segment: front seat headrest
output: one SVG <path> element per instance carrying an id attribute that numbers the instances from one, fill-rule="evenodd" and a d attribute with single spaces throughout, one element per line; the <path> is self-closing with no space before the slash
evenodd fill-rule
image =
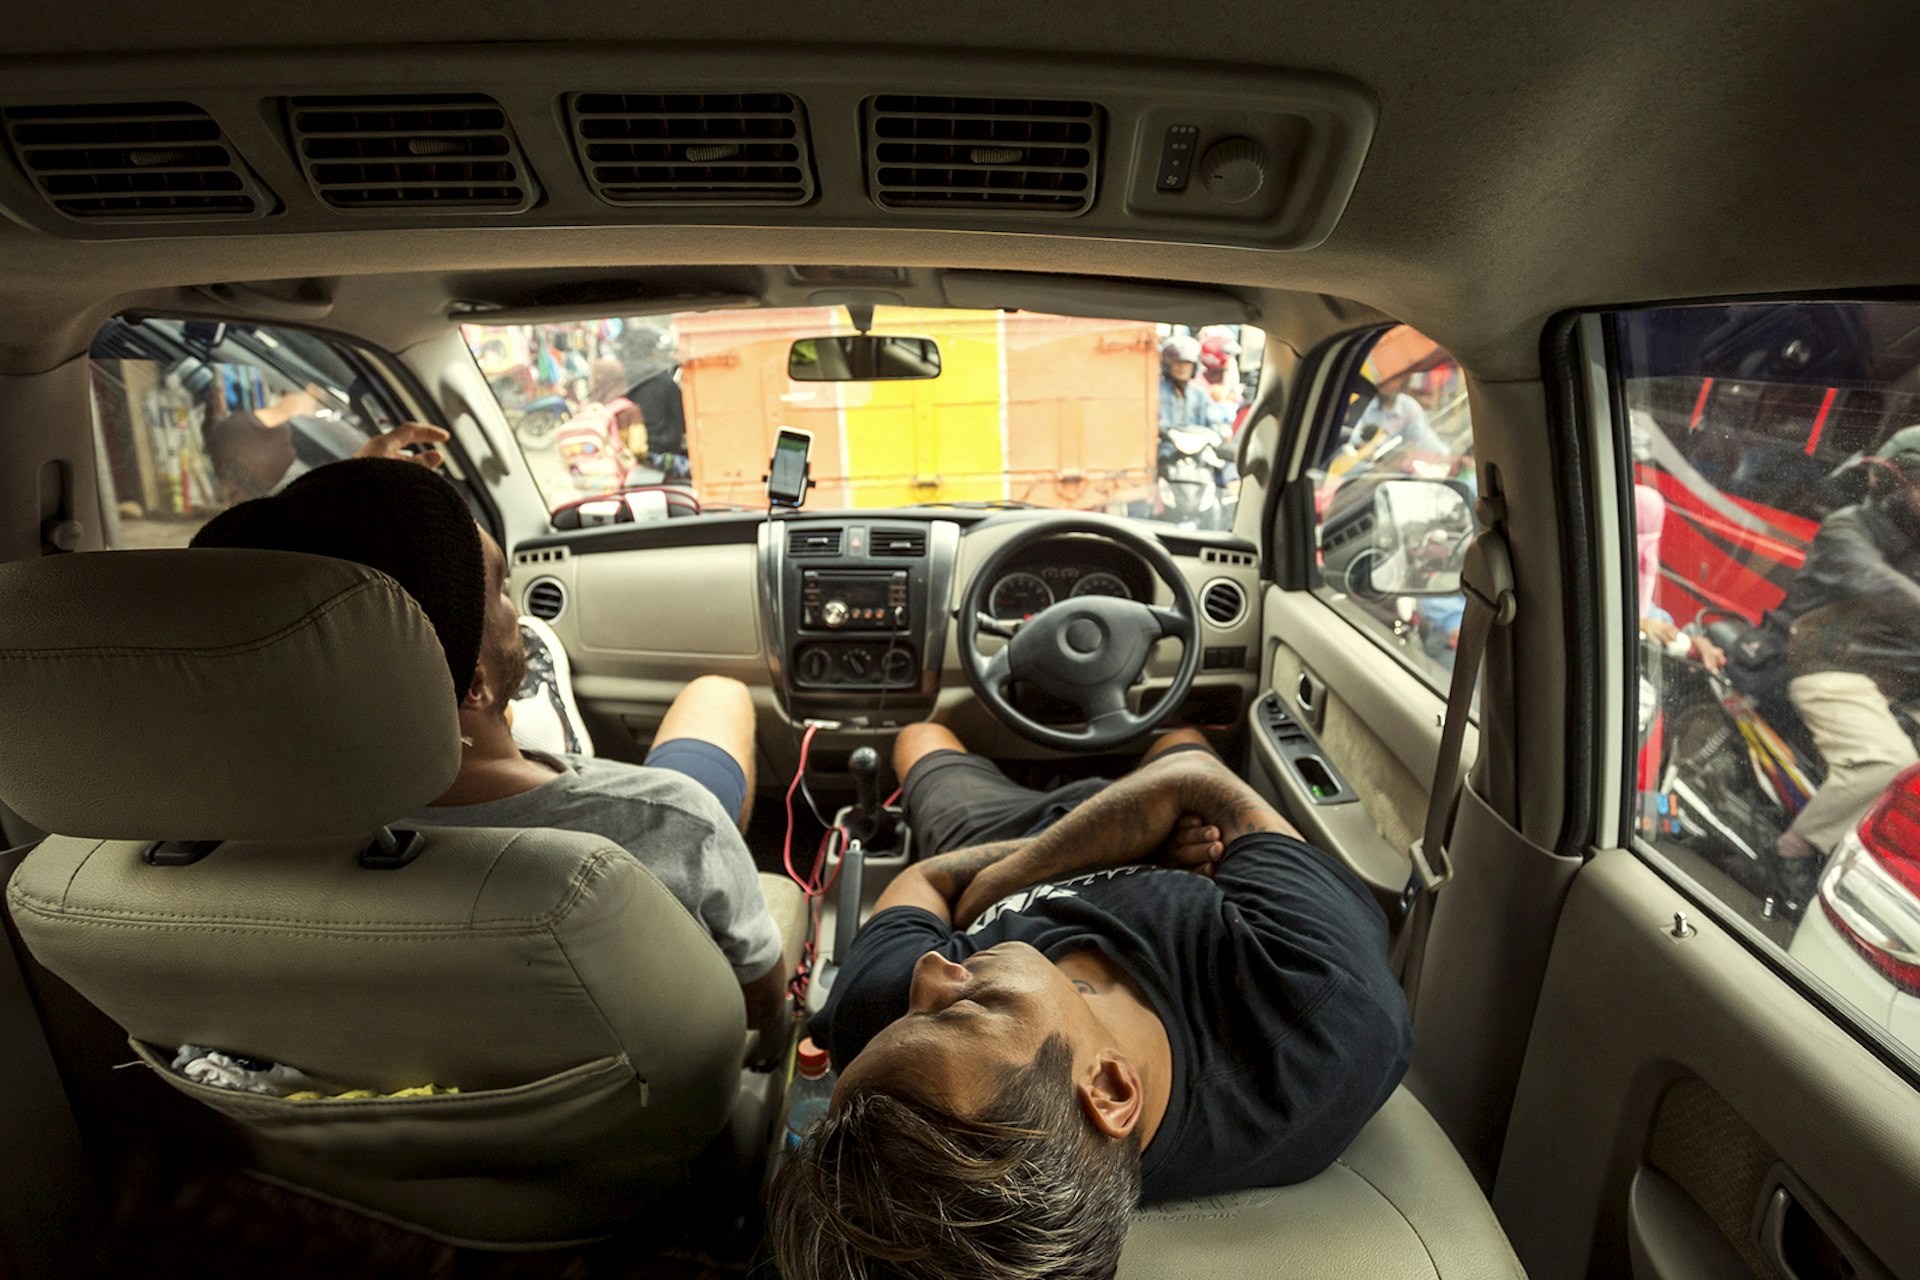
<path id="1" fill-rule="evenodd" d="M 461 754 L 457 701 L 443 651 L 422 610 L 390 577 L 348 561 L 281 551 L 200 549 L 80 553 L 0 565 L 0 800 L 41 830 L 91 838 L 166 841 L 322 839 L 364 834 L 408 815 L 443 793 L 459 769 Z"/>

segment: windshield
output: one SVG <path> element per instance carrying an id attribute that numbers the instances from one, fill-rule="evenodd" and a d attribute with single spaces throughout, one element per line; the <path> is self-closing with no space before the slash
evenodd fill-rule
<path id="1" fill-rule="evenodd" d="M 927 504 L 1018 505 L 1098 511 L 1204 529 L 1230 529 L 1238 488 L 1233 449 L 1256 383 L 1264 336 L 1252 326 L 1186 326 L 1012 312 L 876 307 L 872 332 L 930 337 L 939 344 L 939 375 L 931 379 L 857 382 L 797 381 L 788 378 L 789 347 L 797 340 L 855 332 L 844 307 L 726 310 L 534 325 L 465 325 L 463 332 L 512 427 L 548 506 L 585 524 L 767 508 L 767 469 L 783 427 L 811 436 L 810 509 L 871 508 Z M 623 505 L 600 496 L 632 490 Z"/>

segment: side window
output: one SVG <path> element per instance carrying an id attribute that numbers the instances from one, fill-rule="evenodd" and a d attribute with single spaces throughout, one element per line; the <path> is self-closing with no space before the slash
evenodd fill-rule
<path id="1" fill-rule="evenodd" d="M 328 341 L 304 331 L 197 321 L 114 318 L 98 333 L 92 348 L 92 388 L 108 546 L 119 548 L 183 547 L 211 516 L 238 501 L 276 491 L 306 470 L 351 455 L 369 438 L 398 424 L 399 414 L 350 356 Z"/>
<path id="2" fill-rule="evenodd" d="M 1308 473 L 1314 483 L 1317 541 L 1315 591 L 1346 618 L 1399 656 L 1438 689 L 1448 685 L 1465 600 L 1457 589 L 1459 558 L 1474 531 L 1472 504 L 1476 493 L 1471 425 L 1464 377 L 1450 354 L 1416 331 L 1402 324 L 1377 334 L 1337 395 L 1334 418 Z"/>
<path id="3" fill-rule="evenodd" d="M 1920 1050 L 1920 770 L 1914 737 L 1920 703 L 1920 425 L 1920 304 L 1795 302 L 1652 309 L 1612 317 L 1620 363 L 1617 399 L 1633 460 L 1631 507 L 1638 630 L 1636 825 L 1640 837 L 1891 1036 Z"/>

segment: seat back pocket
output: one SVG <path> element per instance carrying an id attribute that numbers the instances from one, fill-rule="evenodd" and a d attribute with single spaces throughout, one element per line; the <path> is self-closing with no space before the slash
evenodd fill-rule
<path id="1" fill-rule="evenodd" d="M 632 1144 L 634 1131 L 647 1106 L 647 1089 L 625 1055 L 606 1056 L 519 1086 L 425 1096 L 294 1100 L 212 1086 L 185 1078 L 170 1067 L 170 1058 L 150 1044 L 132 1040 L 137 1056 L 174 1088 L 244 1127 L 262 1142 L 308 1160 L 350 1168 L 360 1175 L 425 1178 L 534 1170 L 562 1165 L 578 1166 Z"/>

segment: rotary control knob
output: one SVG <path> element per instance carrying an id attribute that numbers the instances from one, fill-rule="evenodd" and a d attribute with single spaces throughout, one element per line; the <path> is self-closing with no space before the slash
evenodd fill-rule
<path id="1" fill-rule="evenodd" d="M 1267 160 L 1263 146 L 1251 139 L 1242 137 L 1226 139 L 1210 148 L 1201 159 L 1199 172 L 1204 189 L 1213 197 L 1227 203 L 1241 203 L 1253 198 L 1263 189 L 1267 179 Z"/>
<path id="2" fill-rule="evenodd" d="M 849 618 L 850 608 L 844 601 L 836 599 L 827 601 L 822 607 L 821 616 L 826 627 L 836 629 L 843 626 Z"/>
<path id="3" fill-rule="evenodd" d="M 857 680 L 864 680 L 873 670 L 873 659 L 871 654 L 864 649 L 854 648 L 846 651 L 841 658 L 843 668 L 849 676 Z"/>
<path id="4" fill-rule="evenodd" d="M 822 648 L 814 647 L 802 651 L 800 658 L 800 669 L 803 680 L 810 684 L 821 684 L 826 682 L 831 674 L 832 667 L 830 655 Z"/>

